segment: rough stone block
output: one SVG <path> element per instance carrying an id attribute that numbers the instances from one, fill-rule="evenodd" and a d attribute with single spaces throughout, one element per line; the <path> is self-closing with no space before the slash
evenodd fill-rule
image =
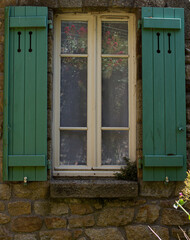
<path id="1" fill-rule="evenodd" d="M 65 228 L 67 223 L 66 219 L 61 218 L 57 217 L 49 217 L 45 219 L 45 223 L 48 229 L 63 228 Z"/>
<path id="2" fill-rule="evenodd" d="M 9 231 L 7 226 L 0 226 L 0 236 L 4 235 L 8 235 Z"/>
<path id="3" fill-rule="evenodd" d="M 14 236 L 14 240 L 37 240 L 37 236 L 33 234 L 18 234 Z"/>
<path id="4" fill-rule="evenodd" d="M 60 202 L 62 203 L 55 202 L 51 202 L 50 210 L 51 214 L 57 215 L 61 215 L 66 214 L 68 213 L 69 209 L 67 205 L 67 204 Z"/>
<path id="5" fill-rule="evenodd" d="M 19 217 L 13 220 L 11 226 L 12 231 L 17 232 L 23 232 L 27 233 L 36 231 L 40 230 L 42 226 L 42 219 L 39 217 L 35 217 L 32 216 L 28 217 Z"/>
<path id="6" fill-rule="evenodd" d="M 86 229 L 85 232 L 88 237 L 92 240 L 112 240 L 110 239 L 119 240 L 124 240 L 124 239 L 120 231 L 116 228 L 106 228 L 101 229 Z"/>
<path id="7" fill-rule="evenodd" d="M 78 8 L 82 7 L 82 0 L 68 0 L 70 1 L 64 0 L 58 0 L 58 7 L 61 8 Z"/>
<path id="8" fill-rule="evenodd" d="M 172 208 L 173 210 L 173 205 L 175 201 L 174 199 L 170 200 L 161 200 L 160 203 L 160 207 L 163 208 Z"/>
<path id="9" fill-rule="evenodd" d="M 37 201 L 35 202 L 34 203 L 34 210 L 35 214 L 40 215 L 47 215 L 50 211 L 50 203 L 46 201 Z"/>
<path id="10" fill-rule="evenodd" d="M 84 203 L 82 204 L 70 204 L 69 206 L 71 210 L 71 213 L 74 214 L 83 215 L 93 213 L 93 208 L 89 205 L 91 204 Z"/>
<path id="11" fill-rule="evenodd" d="M 3 212 L 5 210 L 5 206 L 4 202 L 0 202 L 0 212 Z"/>
<path id="12" fill-rule="evenodd" d="M 0 240 L 13 240 L 13 237 L 8 235 L 4 236 L 0 236 Z"/>
<path id="13" fill-rule="evenodd" d="M 59 230 L 54 231 L 43 231 L 39 233 L 40 240 L 51 240 L 49 239 L 54 240 L 72 240 L 72 236 L 71 232 L 70 232 L 67 230 Z"/>
<path id="14" fill-rule="evenodd" d="M 0 113 L 3 112 L 3 90 L 0 90 Z"/>
<path id="15" fill-rule="evenodd" d="M 11 196 L 11 189 L 9 185 L 7 184 L 0 184 L 0 199 L 3 200 L 9 200 Z"/>
<path id="16" fill-rule="evenodd" d="M 177 197 L 179 197 L 179 194 L 185 186 L 184 182 L 176 182 L 175 195 Z"/>
<path id="17" fill-rule="evenodd" d="M 78 237 L 79 237 L 83 234 L 83 230 L 81 229 L 75 229 L 77 230 L 73 230 L 73 235 L 74 239 L 78 239 Z"/>
<path id="18" fill-rule="evenodd" d="M 166 198 L 171 197 L 175 189 L 176 183 L 172 182 L 171 182 L 167 185 L 164 184 L 164 182 L 143 182 L 143 180 L 140 184 L 140 196 L 146 197 L 161 198 L 165 197 Z"/>
<path id="19" fill-rule="evenodd" d="M 83 0 L 83 7 L 108 7 L 109 6 L 109 2 L 111 1 L 108 0 Z"/>
<path id="20" fill-rule="evenodd" d="M 0 73 L 0 90 L 3 90 L 4 80 L 4 74 L 2 73 Z"/>
<path id="21" fill-rule="evenodd" d="M 148 228 L 148 226 L 140 225 L 137 225 L 133 226 L 129 226 L 125 227 L 127 238 L 129 240 L 157 240 L 158 238 L 154 235 L 153 234 Z M 169 240 L 169 233 L 167 228 L 156 226 L 155 228 L 155 226 L 151 228 L 158 234 L 161 239 L 165 240 Z"/>
<path id="22" fill-rule="evenodd" d="M 50 183 L 50 196 L 53 198 L 133 198 L 138 196 L 138 183 L 136 182 L 128 181 L 104 179 L 105 180 L 70 180 L 58 181 L 54 181 Z"/>
<path id="23" fill-rule="evenodd" d="M 41 0 L 31 0 L 33 1 L 29 0 L 19 0 L 19 5 L 30 6 L 45 6 L 51 8 L 56 8 L 57 6 L 57 0 L 47 0 L 49 1 L 45 0 L 47 1 Z"/>
<path id="24" fill-rule="evenodd" d="M 144 199 L 123 200 L 113 199 L 107 199 L 109 200 L 104 200 L 104 205 L 107 207 L 132 207 L 142 205 L 146 203 L 146 200 Z"/>
<path id="25" fill-rule="evenodd" d="M 183 212 L 179 210 L 171 209 L 166 209 L 168 208 L 164 209 L 163 209 L 161 217 L 161 220 L 162 224 L 170 226 L 175 226 L 188 224 L 189 222 L 188 216 Z"/>
<path id="26" fill-rule="evenodd" d="M 7 214 L 0 213 L 0 224 L 5 224 L 9 222 L 10 222 L 10 216 L 6 215 Z"/>
<path id="27" fill-rule="evenodd" d="M 8 210 L 10 214 L 10 215 L 15 216 L 26 214 L 30 214 L 31 212 L 31 203 L 29 202 L 20 201 L 16 202 L 12 202 L 8 203 Z"/>
<path id="28" fill-rule="evenodd" d="M 178 228 L 172 228 L 172 233 L 171 231 L 172 237 L 176 238 L 174 239 L 179 239 L 178 236 L 180 237 L 180 240 L 184 240 L 185 239 L 184 236 L 183 232 Z"/>
<path id="29" fill-rule="evenodd" d="M 186 109 L 186 118 L 187 124 L 190 124 L 190 109 Z"/>
<path id="30" fill-rule="evenodd" d="M 38 199 L 44 199 L 48 198 L 49 194 L 49 183 L 47 182 L 31 182 L 30 184 L 29 182 L 27 186 L 25 186 L 22 184 L 13 184 L 13 192 L 16 197 L 20 198 L 33 199 L 37 200 Z"/>
<path id="31" fill-rule="evenodd" d="M 15 5 L 17 4 L 17 0 L 1 0 L 0 5 L 0 7 L 4 7 L 8 6 Z"/>
<path id="32" fill-rule="evenodd" d="M 190 65 L 186 65 L 185 67 L 186 79 L 190 79 Z"/>
<path id="33" fill-rule="evenodd" d="M 97 221 L 97 225 L 100 226 L 120 226 L 128 224 L 132 222 L 134 215 L 134 209 L 132 208 L 122 209 L 124 208 L 106 208 L 108 209 L 104 209 L 100 214 Z"/>
<path id="34" fill-rule="evenodd" d="M 90 215 L 86 215 L 86 216 L 77 217 L 73 216 L 69 218 L 69 227 L 72 228 L 88 227 L 91 227 L 95 225 L 95 223 L 94 216 Z"/>
<path id="35" fill-rule="evenodd" d="M 141 207 L 140 207 L 137 214 L 136 218 L 136 222 L 141 223 L 154 223 L 159 217 L 159 215 L 160 207 L 155 205 L 146 205 Z"/>

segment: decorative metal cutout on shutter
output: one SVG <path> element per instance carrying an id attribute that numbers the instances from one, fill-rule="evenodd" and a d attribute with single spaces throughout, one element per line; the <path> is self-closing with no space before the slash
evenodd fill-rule
<path id="1" fill-rule="evenodd" d="M 4 137 L 3 174 L 4 180 L 15 181 L 23 181 L 25 176 L 30 181 L 43 181 L 47 180 L 47 91 L 47 20 L 48 12 L 46 7 L 7 7 L 5 10 L 5 64 L 4 97 Z"/>
<path id="2" fill-rule="evenodd" d="M 183 181 L 186 176 L 186 112 L 185 83 L 185 66 L 184 27 L 184 9 L 175 8 L 148 8 L 142 8 L 142 61 L 143 83 L 143 181 L 163 181 L 167 179 L 170 181 Z"/>

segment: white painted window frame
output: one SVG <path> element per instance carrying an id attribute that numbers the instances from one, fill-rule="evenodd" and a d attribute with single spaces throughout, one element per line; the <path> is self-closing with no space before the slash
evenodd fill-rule
<path id="1" fill-rule="evenodd" d="M 136 27 L 134 14 L 124 13 L 109 13 L 96 14 L 67 14 L 57 15 L 55 19 L 54 50 L 54 70 L 53 93 L 53 129 L 52 133 L 53 143 L 53 176 L 113 176 L 113 174 L 121 168 L 121 166 L 109 165 L 101 166 L 101 130 L 125 130 L 129 131 L 129 157 L 131 161 L 136 161 Z M 101 58 L 103 57 L 101 53 L 101 37 L 96 37 L 101 35 L 101 21 L 115 21 L 128 21 L 128 55 L 123 56 L 128 58 L 128 77 L 129 91 L 128 95 L 129 99 L 129 128 L 101 128 Z M 60 128 L 60 63 L 60 59 L 65 56 L 66 57 L 72 56 L 73 57 L 87 57 L 87 112 L 87 128 L 76 128 L 72 127 L 66 128 Z M 78 165 L 78 166 L 73 165 L 67 166 L 63 165 L 59 165 L 60 153 L 60 130 L 64 130 L 73 130 L 75 129 L 87 131 L 87 165 L 85 166 Z M 61 20 L 88 21 L 88 54 L 61 54 Z M 113 55 L 105 55 L 107 56 L 114 57 Z"/>

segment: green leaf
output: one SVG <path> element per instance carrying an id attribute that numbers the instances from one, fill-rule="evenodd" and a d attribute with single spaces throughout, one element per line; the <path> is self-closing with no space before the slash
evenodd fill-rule
<path id="1" fill-rule="evenodd" d="M 184 205 L 184 203 L 185 203 L 183 199 L 179 199 L 179 203 L 180 205 Z"/>

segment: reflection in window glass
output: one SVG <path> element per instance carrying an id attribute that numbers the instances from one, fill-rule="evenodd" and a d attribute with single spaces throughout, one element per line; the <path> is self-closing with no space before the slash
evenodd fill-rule
<path id="1" fill-rule="evenodd" d="M 102 127 L 128 127 L 128 58 L 102 58 Z"/>
<path id="2" fill-rule="evenodd" d="M 86 165 L 86 161 L 87 137 L 86 131 L 61 131 L 60 134 L 60 165 Z"/>
<path id="3" fill-rule="evenodd" d="M 60 102 L 60 127 L 87 127 L 87 58 L 75 58 L 67 57 L 61 59 L 61 79 Z"/>
<path id="4" fill-rule="evenodd" d="M 86 54 L 87 52 L 87 22 L 77 21 L 62 21 L 61 24 L 61 53 L 66 54 Z"/>
<path id="5" fill-rule="evenodd" d="M 106 21 L 102 23 L 102 54 L 127 54 L 128 52 L 128 22 L 116 22 Z"/>
<path id="6" fill-rule="evenodd" d="M 128 141 L 128 131 L 102 131 L 102 165 L 121 165 L 125 164 L 124 158 L 129 156 Z"/>

